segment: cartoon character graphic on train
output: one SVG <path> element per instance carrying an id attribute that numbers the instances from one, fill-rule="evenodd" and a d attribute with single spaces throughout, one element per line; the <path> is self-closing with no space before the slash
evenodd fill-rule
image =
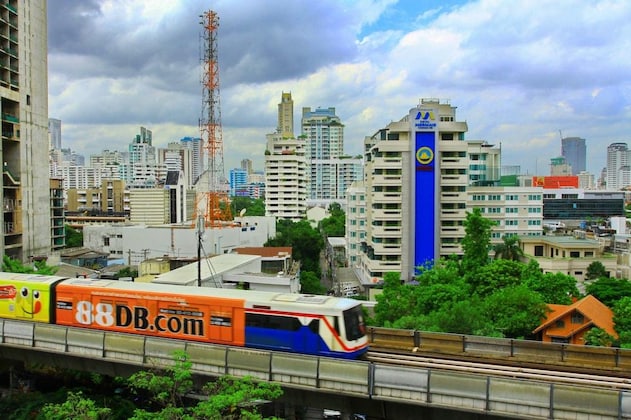
<path id="1" fill-rule="evenodd" d="M 10 273 L 4 273 L 5 275 L 0 278 L 0 313 L 5 317 L 35 321 L 46 322 L 50 322 L 50 301 L 51 287 L 64 278 L 62 277 L 37 275 L 38 274 Z"/>

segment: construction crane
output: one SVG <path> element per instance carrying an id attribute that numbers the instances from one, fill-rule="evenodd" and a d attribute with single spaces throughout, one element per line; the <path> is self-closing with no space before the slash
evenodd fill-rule
<path id="1" fill-rule="evenodd" d="M 199 16 L 203 27 L 202 40 L 203 45 L 202 56 L 202 112 L 199 123 L 203 151 L 207 160 L 207 167 L 198 182 L 193 222 L 198 224 L 202 219 L 205 226 L 215 227 L 221 226 L 223 221 L 232 220 L 229 197 L 225 185 L 223 146 L 220 101 L 219 74 L 217 47 L 217 35 L 219 24 L 219 18 L 216 12 L 210 10 Z"/>

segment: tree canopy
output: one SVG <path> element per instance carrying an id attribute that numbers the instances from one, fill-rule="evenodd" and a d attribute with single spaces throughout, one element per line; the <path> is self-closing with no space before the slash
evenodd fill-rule
<path id="1" fill-rule="evenodd" d="M 245 215 L 248 216 L 265 216 L 265 207 L 264 200 L 260 198 L 259 199 L 255 199 L 248 197 L 235 196 L 231 198 L 231 205 L 233 216 L 238 216 L 244 208 L 246 210 Z"/>
<path id="2" fill-rule="evenodd" d="M 248 377 L 239 379 L 229 376 L 224 376 L 213 382 L 208 382 L 200 389 L 195 389 L 192 378 L 191 363 L 185 352 L 174 352 L 174 363 L 172 367 L 161 370 L 142 370 L 127 378 L 117 378 L 121 385 L 137 404 L 130 419 L 136 420 L 163 419 L 184 419 L 188 420 L 203 419 L 219 420 L 224 419 L 246 419 L 250 420 L 263 419 L 259 409 L 261 401 L 272 401 L 282 396 L 282 390 L 278 384 L 256 381 Z M 102 407 L 81 392 L 69 392 L 66 402 L 47 404 L 42 410 L 45 419 L 65 419 L 70 418 L 93 419 L 108 418 L 111 410 Z M 194 402 L 186 397 L 192 393 L 207 397 Z"/>

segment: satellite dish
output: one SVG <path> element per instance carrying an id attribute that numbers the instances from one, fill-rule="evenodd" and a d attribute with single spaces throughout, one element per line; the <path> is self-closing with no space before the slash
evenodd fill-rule
<path id="1" fill-rule="evenodd" d="M 244 208 L 240 211 L 240 214 L 239 212 L 240 217 L 243 217 L 246 212 L 246 210 L 248 209 Z"/>

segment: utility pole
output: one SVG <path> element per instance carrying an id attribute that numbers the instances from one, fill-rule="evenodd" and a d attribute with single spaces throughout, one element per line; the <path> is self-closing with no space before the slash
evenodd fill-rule
<path id="1" fill-rule="evenodd" d="M 201 259 L 202 237 L 203 233 L 205 224 L 205 220 L 203 215 L 198 215 L 197 230 L 197 283 L 198 287 L 201 287 Z"/>

